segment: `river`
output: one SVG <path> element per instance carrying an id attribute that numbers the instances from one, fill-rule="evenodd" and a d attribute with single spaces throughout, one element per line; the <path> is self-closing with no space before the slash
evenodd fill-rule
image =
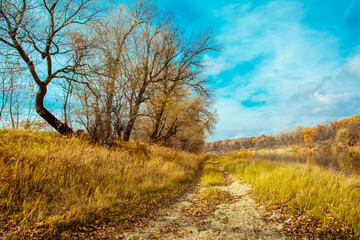
<path id="1" fill-rule="evenodd" d="M 298 163 L 306 164 L 314 166 L 318 166 L 326 168 L 330 170 L 342 173 L 346 175 L 360 175 L 360 152 L 343 151 L 335 152 L 321 152 L 317 151 L 313 152 L 289 152 L 273 150 L 269 150 L 267 151 L 259 151 L 255 152 L 255 157 L 257 158 L 280 162 L 289 163 L 293 162 Z"/>

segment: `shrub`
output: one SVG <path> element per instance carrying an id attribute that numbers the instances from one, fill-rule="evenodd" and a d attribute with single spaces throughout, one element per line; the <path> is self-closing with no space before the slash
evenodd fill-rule
<path id="1" fill-rule="evenodd" d="M 349 131 L 347 128 L 342 128 L 340 129 L 339 129 L 336 135 L 336 138 L 335 138 L 338 143 L 343 145 L 345 146 L 349 146 L 353 145 L 353 141 Z"/>

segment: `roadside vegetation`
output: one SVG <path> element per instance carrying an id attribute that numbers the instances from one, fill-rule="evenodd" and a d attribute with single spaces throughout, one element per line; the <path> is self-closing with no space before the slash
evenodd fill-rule
<path id="1" fill-rule="evenodd" d="M 245 158 L 230 157 L 222 159 L 219 164 L 236 177 L 252 185 L 256 196 L 271 209 L 285 208 L 287 212 L 292 213 L 298 212 L 305 213 L 307 217 L 321 222 L 321 226 L 313 230 L 317 235 L 325 237 L 329 235 L 351 239 L 355 239 L 360 236 L 360 179 L 357 177 L 347 177 L 318 167 L 291 163 L 286 164 L 251 158 Z"/>
<path id="2" fill-rule="evenodd" d="M 174 150 L 168 148 L 136 142 L 120 142 L 112 147 L 91 144 L 84 140 L 76 138 L 66 138 L 57 133 L 16 130 L 0 130 L 0 229 L 9 236 L 26 238 L 27 230 L 41 228 L 45 232 L 55 235 L 65 229 L 75 226 L 104 221 L 120 222 L 130 220 L 147 214 L 162 204 L 180 194 L 194 177 L 202 160 L 202 156 Z M 12 228 L 15 221 L 17 228 L 17 235 Z"/>

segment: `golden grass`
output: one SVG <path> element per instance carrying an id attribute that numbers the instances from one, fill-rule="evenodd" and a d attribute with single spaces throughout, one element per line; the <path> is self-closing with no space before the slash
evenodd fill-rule
<path id="1" fill-rule="evenodd" d="M 238 151 L 231 154 L 230 157 L 231 158 L 235 159 L 240 158 L 253 158 L 254 156 L 253 152 L 251 152 L 247 150 L 241 150 L 243 151 Z"/>
<path id="2" fill-rule="evenodd" d="M 316 167 L 297 164 L 285 164 L 267 161 L 243 159 L 229 159 L 223 159 L 220 163 L 226 170 L 252 185 L 258 197 L 266 201 L 271 205 L 284 205 L 291 209 L 297 209 L 305 210 L 308 215 L 323 222 L 326 225 L 330 226 L 334 224 L 352 228 L 357 236 L 360 236 L 360 177 L 348 177 Z"/>
<path id="3" fill-rule="evenodd" d="M 203 175 L 201 178 L 201 185 L 205 187 L 209 186 L 222 185 L 225 183 L 225 179 L 222 172 L 220 172 L 213 162 L 209 161 L 204 165 L 203 174 Z"/>
<path id="4" fill-rule="evenodd" d="M 114 221 L 126 220 L 147 213 L 156 205 L 178 195 L 194 177 L 202 160 L 201 156 L 157 146 L 151 146 L 135 142 L 123 143 L 111 149 L 101 146 L 90 144 L 75 138 L 67 139 L 55 133 L 49 133 L 8 130 L 0 130 L 0 229 L 5 228 L 8 222 L 14 221 L 25 230 L 40 226 L 55 230 L 75 225 L 107 220 Z"/>
<path id="5" fill-rule="evenodd" d="M 222 190 L 219 189 L 215 187 L 210 187 L 201 192 L 201 198 L 202 200 L 213 201 L 217 201 L 225 199 L 229 194 L 229 192 Z"/>

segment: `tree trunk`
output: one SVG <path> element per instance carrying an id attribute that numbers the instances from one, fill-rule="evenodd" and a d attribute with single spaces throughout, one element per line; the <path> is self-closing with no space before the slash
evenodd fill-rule
<path id="1" fill-rule="evenodd" d="M 107 93 L 108 93 L 107 98 L 106 105 L 106 109 L 105 128 L 105 139 L 109 139 L 111 138 L 113 134 L 112 129 L 112 113 L 115 88 L 115 78 L 112 78 L 111 76 L 109 86 Z"/>
<path id="2" fill-rule="evenodd" d="M 147 82 L 144 80 L 143 84 L 137 96 L 135 104 L 136 105 L 132 108 L 134 109 L 130 111 L 130 119 L 126 127 L 124 132 L 123 139 L 125 141 L 129 141 L 131 133 L 133 129 L 137 118 L 141 103 L 143 102 L 143 96 L 145 92 L 148 82 Z"/>
<path id="3" fill-rule="evenodd" d="M 35 104 L 35 108 L 37 113 L 48 123 L 60 133 L 60 134 L 65 135 L 70 135 L 74 132 L 73 131 L 69 126 L 63 123 L 59 120 L 51 113 L 44 107 L 44 98 L 46 94 L 47 90 L 47 88 L 45 84 L 41 85 L 43 86 L 39 86 L 39 89 L 36 95 Z"/>
<path id="4" fill-rule="evenodd" d="M 165 126 L 166 122 L 166 117 L 164 121 L 164 122 L 160 128 L 161 120 L 162 116 L 163 117 L 165 110 L 166 102 L 162 102 L 161 109 L 159 112 L 156 112 L 155 123 L 154 125 L 152 135 L 151 133 L 150 138 L 153 143 L 157 143 L 160 139 L 160 136 Z"/>
<path id="5" fill-rule="evenodd" d="M 123 140 L 125 141 L 129 141 L 131 133 L 135 124 L 136 117 L 131 117 L 127 125 L 123 135 Z"/>

